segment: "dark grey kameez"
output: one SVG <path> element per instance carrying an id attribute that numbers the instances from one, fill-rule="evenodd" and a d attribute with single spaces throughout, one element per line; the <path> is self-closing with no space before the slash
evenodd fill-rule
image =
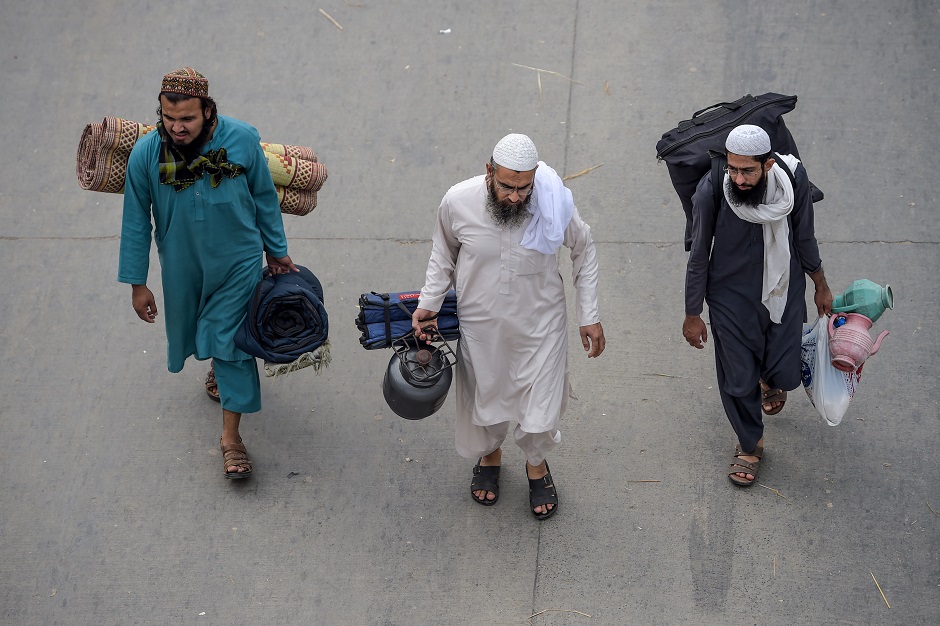
<path id="1" fill-rule="evenodd" d="M 806 172 L 801 163 L 794 173 L 796 181 L 794 207 L 789 217 L 790 234 L 790 282 L 786 307 L 780 324 L 771 323 L 767 309 L 761 302 L 764 245 L 762 225 L 749 223 L 737 217 L 723 196 L 716 219 L 710 174 L 702 178 L 693 197 L 693 240 L 686 272 L 686 315 L 700 315 L 707 301 L 715 349 L 717 378 L 723 406 L 744 451 L 753 451 L 763 434 L 759 379 L 763 379 L 770 387 L 791 390 L 800 385 L 800 350 L 802 323 L 806 321 L 805 290 L 805 274 L 817 271 L 822 266 L 814 233 L 813 209 Z"/>

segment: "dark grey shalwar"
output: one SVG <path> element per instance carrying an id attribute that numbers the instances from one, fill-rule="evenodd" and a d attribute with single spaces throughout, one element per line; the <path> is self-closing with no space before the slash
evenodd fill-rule
<path id="1" fill-rule="evenodd" d="M 771 323 L 767 308 L 761 302 L 764 245 L 762 224 L 750 223 L 737 217 L 720 192 L 721 202 L 716 218 L 711 174 L 702 178 L 693 197 L 693 239 L 686 272 L 686 315 L 701 315 L 704 300 L 708 305 L 715 350 L 718 385 L 723 406 L 744 451 L 753 451 L 763 435 L 759 378 L 772 387 L 791 391 L 800 385 L 800 354 L 802 323 L 806 320 L 805 291 L 805 273 L 813 273 L 822 266 L 815 237 L 813 209 L 806 170 L 799 164 L 794 174 L 796 180 L 793 210 L 789 216 L 790 280 L 786 307 L 780 324 Z"/>

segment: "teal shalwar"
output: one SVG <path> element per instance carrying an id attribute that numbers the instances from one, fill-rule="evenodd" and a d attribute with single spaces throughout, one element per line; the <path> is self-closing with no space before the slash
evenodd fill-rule
<path id="1" fill-rule="evenodd" d="M 162 139 L 157 131 L 140 138 L 130 155 L 125 187 L 118 281 L 130 284 L 147 284 L 151 236 L 156 243 L 162 270 L 165 327 L 168 343 L 168 370 L 174 372 L 182 371 L 186 359 L 193 354 L 198 360 L 213 359 L 223 408 L 236 412 L 255 412 L 261 409 L 260 382 L 254 358 L 235 347 L 233 336 L 246 311 L 255 286 L 261 280 L 263 251 L 278 259 L 287 255 L 287 245 L 278 199 L 257 130 L 244 122 L 220 115 L 212 139 L 203 146 L 202 153 L 225 148 L 228 162 L 244 166 L 245 173 L 234 178 L 223 177 L 218 187 L 212 188 L 209 174 L 195 180 L 193 185 L 178 191 L 171 185 L 160 183 L 159 162 Z"/>

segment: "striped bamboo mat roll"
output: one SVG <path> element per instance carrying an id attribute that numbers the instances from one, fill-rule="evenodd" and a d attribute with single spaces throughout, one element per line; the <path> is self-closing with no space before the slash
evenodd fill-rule
<path id="1" fill-rule="evenodd" d="M 299 190 L 275 185 L 282 213 L 300 216 L 306 215 L 316 208 L 317 202 L 317 195 L 315 191 Z"/>
<path id="2" fill-rule="evenodd" d="M 87 124 L 81 136 L 76 157 L 76 175 L 81 189 L 111 193 L 123 193 L 128 159 L 133 147 L 140 138 L 153 131 L 157 127 L 119 118 L 108 116 L 100 123 Z M 316 193 L 326 181 L 328 174 L 326 166 L 318 162 L 315 154 L 310 147 L 261 142 L 283 213 L 301 216 L 310 213 L 316 206 L 317 197 Z"/>
<path id="3" fill-rule="evenodd" d="M 308 147 L 271 143 L 261 142 L 263 150 L 268 153 L 291 157 L 309 161 L 317 162 L 317 158 L 312 149 Z"/>
<path id="4" fill-rule="evenodd" d="M 306 160 L 296 157 L 272 153 L 265 150 L 264 154 L 275 185 L 301 191 L 308 191 L 314 193 L 321 188 L 328 175 L 326 167 L 315 161 Z"/>
<path id="5" fill-rule="evenodd" d="M 128 160 L 132 148 L 141 137 L 154 130 L 156 126 L 148 126 L 135 122 L 114 117 L 105 117 L 101 124 L 87 124 L 80 140 L 76 161 L 76 175 L 82 189 L 112 193 L 122 193 Z"/>

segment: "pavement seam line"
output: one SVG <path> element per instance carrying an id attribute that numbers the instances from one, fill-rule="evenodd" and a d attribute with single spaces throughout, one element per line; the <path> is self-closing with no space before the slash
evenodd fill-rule
<path id="1" fill-rule="evenodd" d="M 530 615 L 534 613 L 538 610 L 536 606 L 540 574 L 541 541 L 543 525 L 539 523 L 537 531 L 536 554 L 536 561 L 535 574 L 533 578 L 533 585 L 531 607 Z M 562 171 L 567 173 L 568 153 L 570 132 L 571 110 L 571 106 L 574 83 L 569 82 L 569 91 L 565 128 L 563 167 Z M 575 59 L 576 53 L 577 31 L 580 0 L 577 0 L 575 4 L 572 44 L 571 62 L 569 74 L 574 80 Z M 526 469 L 526 478 L 528 478 L 528 472 Z"/>
<path id="2" fill-rule="evenodd" d="M 564 133 L 564 152 L 562 168 L 563 176 L 567 174 L 569 144 L 571 117 L 574 82 L 568 81 L 569 90 Z M 572 49 L 570 62 L 569 75 L 573 81 L 576 77 L 574 76 L 577 38 L 577 31 L 580 0 L 577 0 L 575 4 L 572 43 Z"/>

